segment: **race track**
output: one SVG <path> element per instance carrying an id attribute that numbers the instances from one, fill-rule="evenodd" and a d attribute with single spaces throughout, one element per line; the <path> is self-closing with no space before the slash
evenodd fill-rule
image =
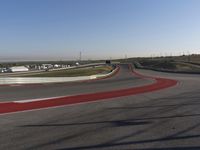
<path id="1" fill-rule="evenodd" d="M 0 111 L 5 109 L 2 104 L 8 103 L 9 104 L 18 101 L 23 103 L 16 103 L 21 107 L 29 100 L 37 99 L 44 103 L 48 100 L 41 100 L 57 97 L 51 100 L 58 100 L 58 97 L 64 97 L 65 102 L 67 97 L 71 97 L 78 95 L 79 102 L 75 103 L 56 105 L 49 107 L 39 107 L 32 111 L 16 112 L 12 111 L 7 114 L 2 112 L 0 116 L 0 132 L 1 136 L 0 141 L 0 149 L 64 149 L 69 150 L 100 149 L 106 149 L 155 150 L 163 150 L 170 149 L 174 150 L 181 149 L 186 150 L 195 149 L 200 149 L 200 111 L 199 107 L 200 93 L 200 76 L 196 75 L 176 74 L 162 73 L 144 70 L 137 70 L 135 71 L 147 76 L 142 76 L 131 72 L 129 65 L 120 65 L 120 69 L 118 73 L 110 78 L 95 81 L 55 84 L 33 85 L 5 86 L 0 86 Z M 91 94 L 99 94 L 96 99 L 90 98 Z M 89 94 L 85 101 L 80 101 L 84 96 Z M 109 96 L 104 93 L 111 92 Z M 133 90 L 141 91 L 138 93 Z M 145 77 L 151 76 L 155 78 Z M 123 96 L 122 91 L 125 91 Z"/>

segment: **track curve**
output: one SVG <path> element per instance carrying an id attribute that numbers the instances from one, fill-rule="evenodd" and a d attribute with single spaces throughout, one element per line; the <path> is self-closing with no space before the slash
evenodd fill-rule
<path id="1" fill-rule="evenodd" d="M 157 78 L 164 78 L 179 81 L 175 86 L 161 90 L 133 95 L 112 98 L 92 103 L 84 103 L 81 105 L 66 105 L 53 109 L 43 109 L 35 111 L 27 111 L 24 113 L 16 113 L 4 114 L 0 116 L 0 149 L 19 150 L 51 149 L 66 150 L 91 150 L 95 149 L 100 150 L 118 149 L 143 150 L 196 150 L 200 149 L 200 120 L 199 122 L 200 112 L 199 106 L 200 102 L 200 75 L 174 74 L 164 73 L 146 70 L 136 70 L 136 72 Z M 12 101 L 25 100 L 31 98 L 49 98 L 48 95 L 53 96 L 70 94 L 66 89 L 75 90 L 71 95 L 92 93 L 97 92 L 104 92 L 110 90 L 117 90 L 149 85 L 155 83 L 155 79 L 141 78 L 132 73 L 127 65 L 122 65 L 120 72 L 111 78 L 88 83 L 73 83 L 68 84 L 31 86 L 9 87 L 0 87 L 0 101 Z M 56 91 L 57 89 L 59 93 L 52 93 Z M 11 99 L 16 96 L 20 98 Z M 30 93 L 31 90 L 36 92 Z"/>
<path id="2" fill-rule="evenodd" d="M 125 70 L 124 72 L 122 71 L 119 76 L 115 77 L 113 77 L 117 83 L 119 80 L 124 78 L 124 76 L 130 77 L 132 72 L 135 77 L 136 78 L 140 78 L 144 80 L 146 79 L 151 80 L 155 80 L 155 82 L 147 85 L 145 85 L 134 87 L 125 88 L 121 86 L 120 85 L 121 89 L 112 90 L 108 91 L 103 91 L 92 93 L 80 94 L 69 96 L 65 96 L 53 98 L 49 98 L 32 100 L 20 100 L 9 102 L 1 102 L 0 105 L 0 114 L 15 112 L 28 110 L 39 109 L 44 108 L 61 106 L 65 105 L 81 103 L 94 101 L 107 99 L 119 97 L 132 95 L 149 92 L 155 91 L 167 88 L 173 86 L 177 84 L 177 81 L 175 80 L 163 78 L 157 78 L 146 76 L 144 76 L 132 70 L 132 66 L 130 65 L 121 65 L 124 66 L 120 68 L 128 68 L 128 71 L 124 74 Z M 102 83 L 102 80 L 98 82 Z M 108 79 L 111 80 L 112 82 L 112 79 Z"/>

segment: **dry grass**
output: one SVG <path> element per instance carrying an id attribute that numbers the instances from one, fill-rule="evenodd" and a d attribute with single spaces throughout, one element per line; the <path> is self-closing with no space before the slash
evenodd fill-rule
<path id="1" fill-rule="evenodd" d="M 109 66 L 102 66 L 98 67 L 85 68 L 73 69 L 67 70 L 51 71 L 43 72 L 35 74 L 22 75 L 19 77 L 67 77 L 84 76 L 88 76 L 97 74 L 101 73 L 110 72 L 112 71 L 113 67 Z"/>

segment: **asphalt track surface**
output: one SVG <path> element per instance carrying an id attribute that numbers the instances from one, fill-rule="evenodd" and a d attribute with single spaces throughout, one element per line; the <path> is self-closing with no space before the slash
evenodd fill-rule
<path id="1" fill-rule="evenodd" d="M 141 79 L 140 77 L 134 76 L 130 70 L 128 65 L 121 65 L 120 69 L 116 75 L 111 78 L 109 78 L 102 80 L 84 82 L 66 83 L 50 84 L 22 85 L 0 86 L 0 102 L 5 101 L 13 101 L 20 100 L 33 99 L 42 98 L 55 97 L 78 94 L 91 93 L 92 93 L 117 89 L 133 87 L 139 86 L 152 83 L 154 81 L 146 79 Z"/>
<path id="2" fill-rule="evenodd" d="M 138 70 L 141 74 L 167 78 L 177 80 L 177 84 L 171 87 L 149 92 L 145 92 L 138 94 L 123 96 L 106 99 L 102 101 L 95 101 L 87 103 L 68 105 L 65 106 L 24 112 L 7 114 L 0 115 L 0 149 L 64 149 L 80 150 L 89 149 L 111 149 L 162 150 L 170 149 L 175 150 L 180 149 L 187 150 L 200 149 L 200 111 L 199 107 L 200 101 L 200 76 L 196 75 L 176 74 L 162 73 L 144 70 Z M 0 99 L 1 103 L 21 100 L 71 95 L 103 92 L 112 90 L 123 89 L 142 86 L 146 86 L 150 84 L 154 84 L 155 80 L 139 77 L 133 74 L 129 69 L 127 65 L 122 65 L 120 71 L 116 75 L 111 78 L 90 82 L 77 83 L 55 84 L 28 86 L 6 86 L 0 87 Z"/>

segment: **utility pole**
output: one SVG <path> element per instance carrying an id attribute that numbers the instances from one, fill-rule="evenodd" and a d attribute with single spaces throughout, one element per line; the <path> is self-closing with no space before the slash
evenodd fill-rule
<path id="1" fill-rule="evenodd" d="M 125 54 L 125 61 L 127 61 L 127 54 Z"/>
<path id="2" fill-rule="evenodd" d="M 188 62 L 190 62 L 190 52 L 188 50 L 187 54 L 188 52 Z"/>
<path id="3" fill-rule="evenodd" d="M 80 51 L 79 57 L 79 61 L 83 60 L 82 59 L 82 52 Z"/>

